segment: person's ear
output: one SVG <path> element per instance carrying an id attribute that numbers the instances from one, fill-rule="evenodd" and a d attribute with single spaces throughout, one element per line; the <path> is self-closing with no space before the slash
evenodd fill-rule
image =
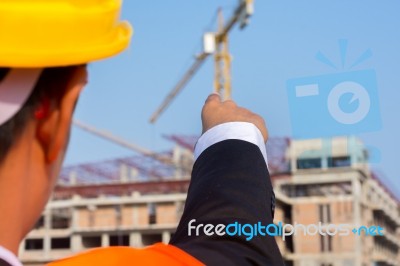
<path id="1" fill-rule="evenodd" d="M 75 70 L 66 88 L 66 90 L 60 101 L 56 106 L 52 106 L 46 111 L 41 111 L 41 108 L 45 108 L 46 104 L 44 102 L 37 113 L 35 111 L 35 117 L 38 112 L 40 114 L 47 111 L 46 117 L 41 118 L 38 124 L 37 131 L 37 136 L 43 149 L 46 162 L 50 163 L 57 159 L 62 151 L 63 152 L 68 141 L 74 109 L 80 94 L 87 82 L 87 74 L 86 67 L 82 66 Z"/>

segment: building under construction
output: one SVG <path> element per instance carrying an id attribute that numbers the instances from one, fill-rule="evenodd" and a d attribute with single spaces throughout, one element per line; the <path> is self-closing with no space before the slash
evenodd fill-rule
<path id="1" fill-rule="evenodd" d="M 319 235 L 307 236 L 300 232 L 284 240 L 277 236 L 277 241 L 286 264 L 298 266 L 339 266 L 400 265 L 400 205 L 398 199 L 370 169 L 368 163 L 368 154 L 362 143 L 354 137 L 342 137 L 333 139 L 291 140 L 284 138 L 272 138 L 267 146 L 271 176 L 277 199 L 274 222 L 310 224 L 348 224 L 356 226 L 378 225 L 384 228 L 384 235 L 351 234 L 347 236 L 323 236 Z M 168 243 L 174 232 L 183 210 L 190 179 L 190 172 L 193 161 L 193 148 L 196 137 L 168 136 L 175 144 L 173 150 L 164 153 L 123 158 L 107 161 L 64 168 L 60 177 L 59 184 L 36 227 L 21 244 L 19 254 L 24 265 L 39 265 L 92 248 L 121 245 L 125 246 L 142 247 L 158 242 Z"/>

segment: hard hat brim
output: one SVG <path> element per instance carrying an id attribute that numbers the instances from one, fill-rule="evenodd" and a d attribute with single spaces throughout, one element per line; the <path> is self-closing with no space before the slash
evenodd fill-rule
<path id="1" fill-rule="evenodd" d="M 33 51 L 29 49 L 25 51 L 20 49 L 15 49 L 2 47 L 0 42 L 0 67 L 15 68 L 31 68 L 54 67 L 58 67 L 83 64 L 110 57 L 119 53 L 128 47 L 133 31 L 131 25 L 127 22 L 120 22 L 115 28 L 113 32 L 113 38 L 109 38 L 85 45 L 84 43 L 68 49 L 61 49 L 58 47 L 54 47 L 54 49 L 50 49 Z"/>

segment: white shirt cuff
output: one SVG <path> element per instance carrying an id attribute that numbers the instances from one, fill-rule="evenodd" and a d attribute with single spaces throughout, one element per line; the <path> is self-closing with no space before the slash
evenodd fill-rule
<path id="1" fill-rule="evenodd" d="M 243 140 L 254 144 L 258 146 L 264 158 L 267 165 L 268 166 L 267 154 L 264 139 L 261 132 L 254 124 L 246 122 L 228 122 L 216 126 L 206 131 L 199 139 L 196 144 L 194 152 L 194 159 L 197 160 L 201 153 L 209 147 L 219 142 L 230 139 Z"/>
<path id="2" fill-rule="evenodd" d="M 1 246 L 0 247 L 0 258 L 12 266 L 22 266 L 21 262 L 20 262 L 14 254 L 10 251 Z"/>

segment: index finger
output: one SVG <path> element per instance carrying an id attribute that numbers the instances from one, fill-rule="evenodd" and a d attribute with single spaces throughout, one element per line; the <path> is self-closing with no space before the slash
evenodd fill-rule
<path id="1" fill-rule="evenodd" d="M 207 98 L 205 102 L 205 104 L 213 102 L 221 103 L 221 98 L 219 94 L 215 92 L 211 94 L 210 94 Z"/>

